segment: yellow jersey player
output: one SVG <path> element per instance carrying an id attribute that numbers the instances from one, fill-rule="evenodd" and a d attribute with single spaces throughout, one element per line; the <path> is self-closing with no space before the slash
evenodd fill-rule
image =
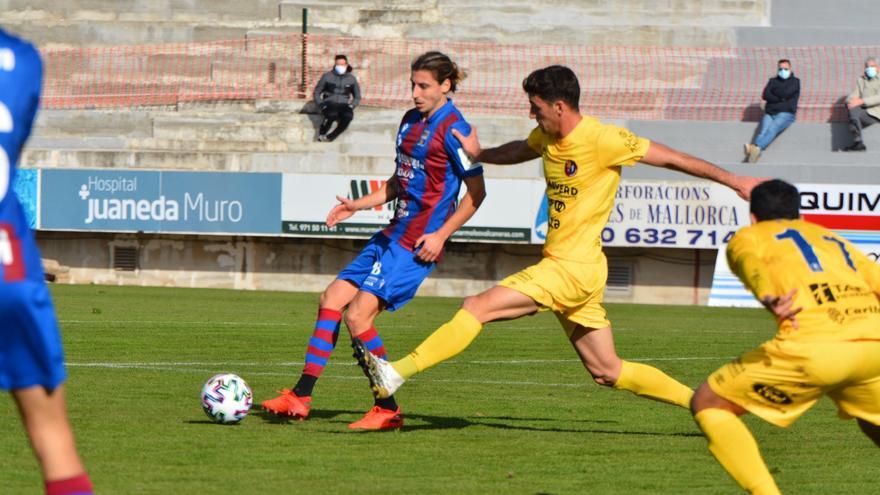
<path id="1" fill-rule="evenodd" d="M 880 267 L 841 237 L 821 227 L 799 219 L 799 194 L 795 186 L 775 179 L 754 187 L 751 200 L 752 226 L 740 230 L 729 242 L 727 253 L 731 268 L 760 301 L 778 318 L 778 332 L 774 338 L 722 367 L 700 386 L 693 399 L 692 408 L 696 421 L 708 439 L 710 451 L 742 488 L 753 494 L 776 494 L 780 493 L 760 454 L 756 442 L 738 416 L 749 412 L 777 426 L 787 427 L 826 394 L 837 404 L 841 418 L 856 418 L 863 432 L 880 447 L 880 302 Z"/>
<path id="2" fill-rule="evenodd" d="M 564 66 L 550 66 L 533 72 L 522 83 L 530 103 L 530 115 L 538 124 L 526 140 L 514 141 L 495 148 L 481 150 L 475 131 L 466 137 L 456 134 L 466 152 L 480 161 L 497 164 L 515 164 L 542 157 L 550 211 L 547 236 L 541 262 L 507 278 L 483 293 L 465 298 L 461 310 L 403 359 L 388 364 L 370 353 L 355 340 L 355 354 L 370 379 L 374 392 L 380 396 L 390 395 L 409 377 L 457 354 L 469 345 L 487 322 L 517 318 L 545 310 L 554 312 L 583 363 L 596 382 L 687 408 L 694 391 L 654 367 L 621 360 L 616 354 L 611 327 L 601 304 L 607 276 L 607 262 L 601 247 L 601 231 L 608 219 L 620 178 L 621 167 L 641 162 L 671 168 L 728 185 L 746 199 L 757 179 L 737 176 L 704 161 L 642 138 L 623 128 L 605 124 L 579 113 L 580 88 L 575 72 Z"/>

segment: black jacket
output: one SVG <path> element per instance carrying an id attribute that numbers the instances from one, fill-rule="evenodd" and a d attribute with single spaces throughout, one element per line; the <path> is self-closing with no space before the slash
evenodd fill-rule
<path id="1" fill-rule="evenodd" d="M 782 79 L 778 76 L 770 79 L 763 90 L 762 99 L 766 101 L 765 112 L 770 115 L 775 115 L 781 112 L 785 112 L 796 114 L 800 90 L 800 80 L 792 74 L 788 79 Z"/>
<path id="2" fill-rule="evenodd" d="M 353 74 L 351 66 L 348 66 L 347 72 L 343 75 L 339 75 L 333 70 L 326 72 L 321 78 L 315 88 L 313 96 L 315 102 L 319 107 L 327 103 L 342 104 L 346 104 L 353 108 L 359 105 L 361 96 L 360 89 L 357 80 Z"/>

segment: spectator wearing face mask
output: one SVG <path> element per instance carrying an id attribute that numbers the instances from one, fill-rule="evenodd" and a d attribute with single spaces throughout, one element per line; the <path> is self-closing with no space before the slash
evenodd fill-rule
<path id="1" fill-rule="evenodd" d="M 847 107 L 849 111 L 850 127 L 853 134 L 853 144 L 843 151 L 865 151 L 866 147 L 863 142 L 862 135 L 862 129 L 880 121 L 880 80 L 878 76 L 877 60 L 873 57 L 868 57 L 864 65 L 864 74 L 858 79 L 856 88 L 847 98 Z"/>
<path id="2" fill-rule="evenodd" d="M 357 80 L 353 74 L 345 54 L 336 54 L 334 67 L 322 76 L 315 88 L 313 97 L 316 104 L 321 108 L 323 119 L 318 132 L 318 141 L 333 141 L 347 128 L 353 118 L 353 110 L 359 104 L 361 96 Z M 338 123 L 333 131 L 329 132 L 334 122 Z"/>
<path id="3" fill-rule="evenodd" d="M 766 102 L 763 116 L 758 133 L 753 143 L 744 144 L 745 159 L 750 163 L 756 163 L 760 157 L 762 151 L 766 149 L 774 139 L 794 122 L 800 93 L 800 80 L 792 74 L 790 60 L 782 59 L 777 62 L 777 75 L 769 80 L 762 93 L 762 99 Z"/>

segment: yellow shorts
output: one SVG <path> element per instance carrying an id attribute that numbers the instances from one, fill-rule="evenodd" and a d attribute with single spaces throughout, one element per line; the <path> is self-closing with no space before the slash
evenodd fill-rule
<path id="1" fill-rule="evenodd" d="M 569 337 L 578 324 L 588 328 L 602 328 L 610 326 L 605 310 L 601 305 L 607 277 L 607 262 L 603 255 L 600 261 L 593 263 L 582 263 L 545 257 L 537 264 L 529 267 L 502 280 L 498 285 L 515 290 L 531 298 L 538 303 L 542 310 L 554 311 Z"/>
<path id="2" fill-rule="evenodd" d="M 880 341 L 826 342 L 814 342 L 804 343 L 783 341 L 774 339 L 726 364 L 709 377 L 708 384 L 715 393 L 773 424 L 782 427 L 789 426 L 818 401 L 822 395 L 827 395 L 837 404 L 839 417 L 846 419 L 858 418 L 880 426 Z"/>

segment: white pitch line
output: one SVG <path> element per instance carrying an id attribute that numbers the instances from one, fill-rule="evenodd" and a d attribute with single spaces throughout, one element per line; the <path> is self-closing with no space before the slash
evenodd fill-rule
<path id="1" fill-rule="evenodd" d="M 418 381 L 428 381 L 442 383 L 456 383 L 490 385 L 533 386 L 557 388 L 578 388 L 591 386 L 587 383 L 564 383 L 542 382 L 512 381 L 486 380 L 446 379 L 427 379 L 420 377 Z M 152 366 L 140 364 L 112 363 L 67 363 L 72 367 L 100 367 L 110 369 L 138 369 L 154 371 L 165 371 L 207 374 L 217 372 L 217 370 L 185 367 L 180 368 L 161 366 Z M 361 376 L 345 376 L 325 374 L 321 378 L 329 379 L 359 381 L 366 380 Z M 292 377 L 291 373 L 263 372 L 248 372 L 248 376 L 263 376 Z"/>
<path id="2" fill-rule="evenodd" d="M 196 366 L 219 367 L 283 367 L 302 366 L 306 363 L 297 361 L 289 362 L 220 362 L 161 361 L 157 362 L 68 362 L 66 366 L 89 368 L 141 368 L 145 369 L 161 367 L 192 367 Z M 535 359 L 531 360 L 499 360 L 447 361 L 443 364 L 464 365 L 514 365 L 535 364 L 580 363 L 579 359 Z M 642 358 L 626 358 L 630 361 L 693 361 L 716 360 L 728 360 L 733 357 L 664 357 Z M 357 366 L 355 362 L 335 362 L 333 366 Z"/>

